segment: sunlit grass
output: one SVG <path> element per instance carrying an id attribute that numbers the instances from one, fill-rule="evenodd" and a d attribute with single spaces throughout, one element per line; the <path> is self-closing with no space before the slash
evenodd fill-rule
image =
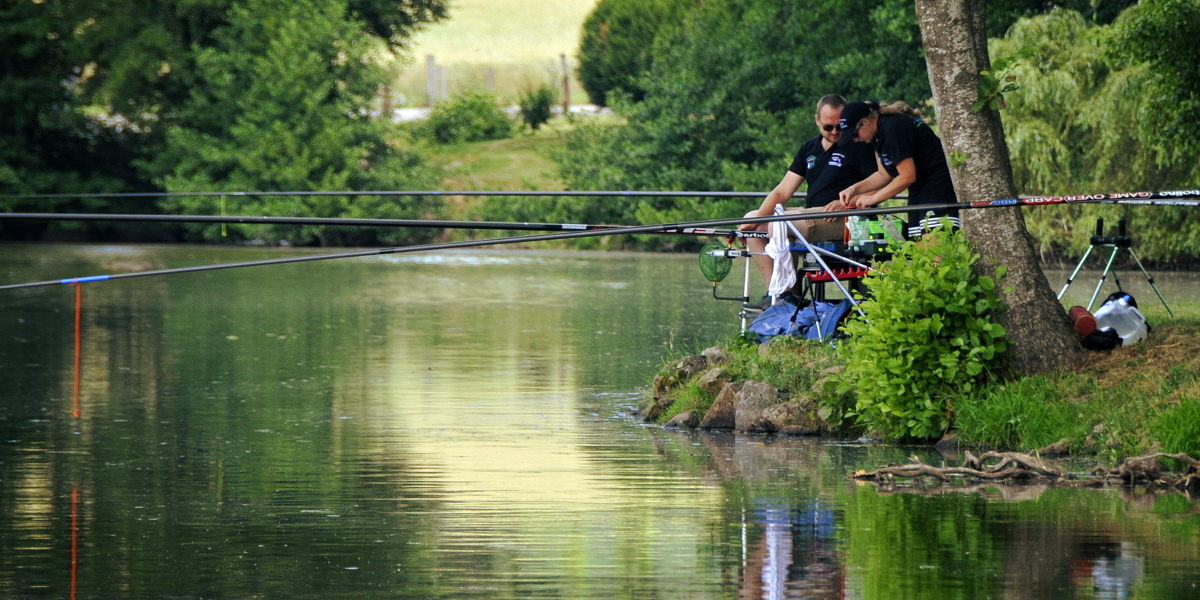
<path id="1" fill-rule="evenodd" d="M 536 0 L 455 0 L 451 5 L 449 20 L 431 26 L 414 36 L 411 47 L 413 63 L 398 71 L 393 91 L 406 97 L 409 105 L 424 105 L 426 98 L 426 55 L 434 55 L 439 65 L 445 68 L 448 93 L 485 86 L 488 68 L 493 70 L 494 92 L 507 101 L 513 101 L 520 92 L 549 81 L 561 81 L 561 72 L 550 72 L 551 68 L 560 69 L 560 55 L 567 55 L 570 70 L 574 72 L 583 22 L 596 5 L 597 0 L 558 0 L 551 2 Z M 586 103 L 586 96 L 576 80 L 571 79 L 572 103 Z"/>
<path id="2" fill-rule="evenodd" d="M 415 149 L 432 163 L 442 168 L 443 175 L 440 190 L 521 190 L 554 191 L 565 189 L 565 183 L 556 176 L 557 165 L 547 156 L 547 150 L 559 142 L 562 135 L 570 131 L 581 121 L 604 124 L 617 124 L 621 122 L 619 117 L 607 115 L 576 116 L 571 118 L 555 117 L 535 133 L 526 129 L 506 139 L 448 144 L 437 144 L 412 139 L 406 126 L 401 128 L 396 140 L 399 145 Z"/>
<path id="3" fill-rule="evenodd" d="M 442 190 L 563 190 L 565 185 L 555 174 L 556 166 L 545 154 L 544 149 L 555 142 L 567 125 L 563 119 L 557 118 L 536 132 L 524 132 L 506 139 L 448 144 L 430 144 L 422 147 L 429 160 L 443 169 Z"/>

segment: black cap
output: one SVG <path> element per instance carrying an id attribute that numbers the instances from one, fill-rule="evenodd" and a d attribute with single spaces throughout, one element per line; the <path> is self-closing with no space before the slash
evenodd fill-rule
<path id="1" fill-rule="evenodd" d="M 855 130 L 860 122 L 871 114 L 875 109 L 870 102 L 855 101 L 847 104 L 842 110 L 840 120 L 838 125 L 839 135 L 837 145 L 841 146 L 849 144 L 853 141 Z"/>

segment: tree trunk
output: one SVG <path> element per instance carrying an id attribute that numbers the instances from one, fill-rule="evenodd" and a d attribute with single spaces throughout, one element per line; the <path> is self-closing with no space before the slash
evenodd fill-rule
<path id="1" fill-rule="evenodd" d="M 959 203 L 1017 197 L 999 112 L 986 107 L 975 113 L 969 108 L 978 98 L 979 72 L 991 69 L 986 37 L 984 0 L 916 0 L 916 9 L 923 41 L 939 130 L 947 156 L 965 157 L 965 162 L 951 161 L 951 173 Z M 1005 285 L 1013 290 L 1002 294 L 1008 308 L 1000 319 L 1013 343 L 1007 357 L 1010 366 L 1026 374 L 1073 368 L 1084 358 L 1079 339 L 1043 273 L 1019 207 L 961 211 L 962 226 L 982 257 L 978 267 L 983 274 L 994 273 L 996 264 L 1008 267 Z"/>

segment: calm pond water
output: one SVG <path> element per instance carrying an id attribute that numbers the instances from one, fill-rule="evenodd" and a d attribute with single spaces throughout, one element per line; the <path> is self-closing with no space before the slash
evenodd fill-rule
<path id="1" fill-rule="evenodd" d="M 0 598 L 604 598 L 1200 598 L 1200 507 L 1182 496 L 1031 488 L 924 495 L 888 493 L 846 479 L 854 469 L 876 467 L 924 450 L 804 439 L 683 433 L 645 426 L 628 415 L 657 364 L 737 333 L 734 303 L 714 302 L 692 256 L 509 251 L 403 255 L 94 283 L 83 287 L 80 417 L 74 419 L 74 292 L 65 285 L 0 294 Z M 275 257 L 299 251 L 245 248 L 0 245 L 0 282 L 6 283 Z"/>

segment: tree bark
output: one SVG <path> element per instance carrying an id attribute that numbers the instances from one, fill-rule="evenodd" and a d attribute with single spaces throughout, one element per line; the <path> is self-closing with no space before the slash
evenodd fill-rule
<path id="1" fill-rule="evenodd" d="M 1009 156 L 999 112 L 986 107 L 975 113 L 969 108 L 977 99 L 981 71 L 991 69 L 986 37 L 984 0 L 916 0 L 916 9 L 923 41 L 939 130 L 947 156 L 965 157 L 965 162 L 951 161 L 951 174 L 959 203 L 1017 197 Z M 1007 208 L 961 211 L 963 228 L 983 258 L 978 264 L 981 274 L 994 274 L 997 264 L 1008 267 L 1003 297 L 1008 307 L 1000 319 L 1012 343 L 1007 355 L 1008 365 L 1025 374 L 1074 368 L 1084 357 L 1079 339 L 1043 273 L 1020 208 Z"/>

